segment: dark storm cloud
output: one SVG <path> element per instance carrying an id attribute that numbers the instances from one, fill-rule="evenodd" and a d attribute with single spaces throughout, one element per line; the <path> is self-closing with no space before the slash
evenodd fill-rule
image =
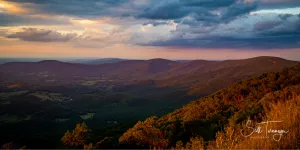
<path id="1" fill-rule="evenodd" d="M 27 3 L 44 4 L 61 4 L 66 3 L 64 4 L 70 3 L 68 4 L 80 2 L 84 3 L 85 2 L 89 3 L 96 2 L 101 2 L 107 4 L 114 5 L 125 1 L 127 0 L 83 0 L 85 1 L 79 0 L 62 0 L 64 1 L 60 0 L 6 0 L 9 1 L 23 3 Z"/>
<path id="2" fill-rule="evenodd" d="M 151 24 L 151 25 L 156 26 L 169 24 L 169 22 L 163 21 L 149 21 L 151 22 L 147 22 L 143 24 L 143 26 Z"/>
<path id="3" fill-rule="evenodd" d="M 196 39 L 178 39 L 163 41 L 159 41 L 153 42 L 150 44 L 143 44 L 146 46 L 166 46 L 171 47 L 192 48 L 196 48 L 203 49 L 207 48 L 211 49 L 222 49 L 226 48 L 233 49 L 269 49 L 290 48 L 298 48 L 300 47 L 298 42 L 300 41 L 300 37 L 299 36 L 293 37 L 295 36 L 279 37 L 258 37 L 243 39 L 236 38 L 230 37 L 210 36 L 212 37 L 208 37 Z"/>
<path id="4" fill-rule="evenodd" d="M 283 20 L 285 20 L 294 15 L 288 14 L 281 14 L 277 16 L 279 17 L 279 18 Z"/>
<path id="5" fill-rule="evenodd" d="M 160 18 L 154 15 L 156 10 L 161 10 L 168 16 L 168 12 L 172 12 L 172 10 L 178 10 L 177 19 L 174 14 L 169 15 L 172 18 L 176 18 L 173 22 L 178 23 L 177 29 L 171 33 L 171 38 L 142 44 L 141 45 L 177 47 L 215 48 L 254 49 L 292 48 L 300 48 L 300 20 L 297 15 L 287 14 L 281 14 L 276 17 L 271 17 L 270 19 L 266 19 L 242 20 L 238 18 L 245 18 L 249 17 L 249 13 L 263 7 L 268 8 L 266 4 L 270 4 L 273 7 L 278 6 L 278 8 L 294 4 L 298 4 L 299 1 L 289 0 L 285 1 L 279 0 L 267 1 L 269 0 L 261 0 L 257 1 L 253 0 L 239 1 L 223 1 L 223 3 L 218 3 L 215 1 L 214 5 L 208 5 L 204 7 L 204 2 L 212 2 L 213 0 L 201 1 L 188 1 L 191 3 L 186 2 L 184 5 L 180 5 L 180 1 L 174 1 L 173 5 L 169 8 L 165 6 L 166 2 L 159 5 L 160 7 L 150 9 L 144 12 L 146 14 L 152 14 L 147 16 L 145 15 L 142 17 L 150 17 L 147 19 L 165 19 L 164 17 Z M 237 25 L 230 24 L 226 30 L 221 27 L 235 20 L 239 20 L 241 22 L 235 22 Z M 248 21 L 249 26 L 235 27 L 243 23 Z M 191 8 L 187 6 L 195 6 Z M 188 18 L 184 17 L 188 14 Z M 300 5 L 296 5 L 295 7 L 300 6 Z M 187 12 L 186 8 L 189 8 Z"/>
<path id="6" fill-rule="evenodd" d="M 43 18 L 43 16 L 25 16 L 10 14 L 0 13 L 0 26 L 12 26 L 25 25 L 23 24 L 30 25 L 62 25 L 71 24 L 71 22 L 70 22 L 64 18 Z"/>
<path id="7" fill-rule="evenodd" d="M 182 4 L 186 6 L 193 6 L 191 7 L 199 6 L 204 7 L 202 6 L 215 8 L 218 7 L 225 7 L 230 5 L 236 2 L 234 1 L 236 0 L 224 0 L 220 1 L 214 0 L 181 0 Z"/>
<path id="8" fill-rule="evenodd" d="M 300 0 L 148 0 L 147 4 L 140 6 L 135 4 L 141 0 L 8 0 L 6 1 L 17 2 L 22 4 L 26 7 L 32 7 L 39 10 L 41 13 L 45 13 L 65 15 L 83 16 L 87 17 L 100 16 L 112 16 L 117 17 L 132 16 L 136 16 L 140 18 L 157 19 L 174 19 L 181 18 L 185 16 L 190 13 L 194 12 L 198 14 L 207 11 L 214 10 L 220 8 L 225 8 L 230 7 L 233 9 L 235 9 L 234 12 L 227 12 L 226 16 L 231 15 L 237 15 L 246 11 L 250 7 L 246 8 L 241 4 L 251 3 L 255 2 L 255 3 L 259 4 L 259 8 L 273 8 L 292 7 L 296 7 L 300 5 Z M 239 6 L 233 6 L 239 2 Z"/>
<path id="9" fill-rule="evenodd" d="M 31 8 L 35 10 L 40 13 L 53 14 L 62 15 L 66 15 L 82 17 L 87 17 L 104 16 L 108 15 L 109 16 L 120 16 L 124 14 L 118 12 L 118 6 L 122 4 L 128 2 L 125 0 L 7 0 L 13 2 L 18 2 L 18 3 L 23 5 L 23 7 Z M 111 10 L 111 8 L 115 9 L 116 10 Z"/>
<path id="10" fill-rule="evenodd" d="M 25 41 L 29 41 L 48 42 L 66 42 L 76 38 L 77 34 L 73 33 L 63 34 L 59 32 L 50 30 L 39 29 L 33 28 L 24 28 L 23 31 L 18 32 L 8 35 L 7 38 L 16 38 Z"/>
<path id="11" fill-rule="evenodd" d="M 299 7 L 300 3 L 300 1 L 298 0 L 259 0 L 260 8 L 272 9 L 273 8 L 284 8 Z"/>
<path id="12" fill-rule="evenodd" d="M 177 0 L 163 0 L 158 3 L 154 5 L 151 5 L 142 12 L 142 13 L 137 16 L 138 18 L 155 19 L 161 19 L 165 20 L 174 19 L 179 19 L 191 15 L 198 21 L 210 22 L 217 23 L 225 21 L 228 21 L 244 14 L 248 14 L 251 11 L 257 9 L 257 2 L 251 2 L 247 3 L 242 1 L 228 0 L 193 0 L 189 1 Z M 217 14 L 212 11 L 218 11 L 218 9 L 225 9 L 226 10 L 221 11 Z"/>
<path id="13" fill-rule="evenodd" d="M 221 19 L 226 21 L 230 21 L 235 19 L 240 16 L 245 14 L 249 14 L 250 12 L 255 10 L 255 8 L 256 10 L 258 5 L 257 2 L 252 2 L 254 3 L 238 3 L 231 5 L 228 7 L 227 8 L 225 12 L 222 16 Z"/>
<path id="14" fill-rule="evenodd" d="M 243 14 L 247 14 L 250 11 L 257 8 L 252 4 L 256 2 L 246 3 L 240 0 L 153 0 L 149 0 L 146 5 L 141 6 L 137 5 L 138 0 L 130 0 L 132 1 L 124 0 L 72 0 L 9 0 L 7 1 L 17 2 L 25 7 L 31 8 L 38 11 L 37 13 L 55 14 L 62 15 L 68 15 L 82 17 L 97 17 L 102 16 L 121 17 L 125 17 L 132 16 L 137 18 L 170 20 L 171 19 L 179 19 L 184 17 L 190 14 L 195 14 L 194 16 L 200 21 L 215 21 L 213 22 L 231 19 Z M 220 16 L 213 13 L 212 11 L 223 8 L 227 8 Z"/>
<path id="15" fill-rule="evenodd" d="M 145 37 L 152 40 L 141 43 L 133 40 L 134 44 L 142 45 L 159 46 L 193 47 L 202 48 L 218 48 L 255 49 L 264 48 L 268 49 L 277 48 L 300 48 L 300 32 L 300 15 L 287 14 L 283 14 L 271 16 L 267 14 L 256 14 L 257 17 L 253 19 L 253 15 L 249 14 L 258 10 L 300 7 L 300 0 L 142 0 L 46 0 L 9 0 L 7 1 L 17 2 L 23 7 L 31 8 L 35 13 L 42 14 L 62 16 L 68 16 L 93 19 L 99 17 L 116 17 L 125 19 L 119 22 L 119 25 L 124 26 L 126 19 L 130 18 L 140 22 L 134 25 L 146 25 L 150 24 L 160 30 L 162 25 L 168 25 L 171 21 L 176 23 L 176 29 L 172 29 L 169 35 L 164 36 L 165 32 L 161 33 L 156 31 L 152 34 L 138 35 L 142 37 L 149 36 L 151 37 Z M 22 32 L 17 33 L 7 36 L 10 38 L 17 38 L 28 41 L 69 41 L 77 36 L 73 34 L 62 34 L 58 32 L 49 30 L 26 29 Z M 5 26 L 27 24 L 67 24 L 68 21 L 64 22 L 61 20 L 47 20 L 43 18 L 39 20 L 25 15 L 10 15 L 2 13 L 0 16 L 0 26 Z M 157 41 L 153 40 L 155 37 L 159 37 Z M 156 29 L 152 29 L 147 31 L 148 33 Z M 162 36 L 155 36 L 158 32 Z M 139 28 L 135 28 L 139 34 Z M 168 26 L 163 27 L 168 30 Z M 164 40 L 162 37 L 168 37 Z"/>
<path id="16" fill-rule="evenodd" d="M 180 1 L 176 0 L 164 0 L 159 2 L 155 5 L 151 5 L 142 12 L 137 16 L 138 18 L 157 19 L 166 19 L 166 20 L 170 19 L 174 19 L 181 18 L 189 14 L 190 12 L 190 10 L 186 8 L 182 7 Z"/>
<path id="17" fill-rule="evenodd" d="M 288 23 L 284 22 L 279 26 L 267 31 L 262 32 L 261 35 L 271 37 L 289 37 L 297 39 L 297 37 L 299 41 L 297 42 L 300 42 L 299 38 L 300 36 L 300 19 L 296 21 Z"/>
<path id="18" fill-rule="evenodd" d="M 206 48 L 221 49 L 225 48 L 238 49 L 267 49 L 290 48 L 300 48 L 300 19 L 295 15 L 293 15 L 283 20 L 278 16 L 270 20 L 259 21 L 253 24 L 252 30 L 250 27 L 245 27 L 241 28 L 237 27 L 231 27 L 223 28 L 219 26 L 214 26 L 210 28 L 206 27 L 207 29 L 206 31 L 204 26 L 196 29 L 198 30 L 192 30 L 195 28 L 189 28 L 189 30 L 185 30 L 181 31 L 180 25 L 176 31 L 172 31 L 174 36 L 170 39 L 163 41 L 156 41 L 144 44 L 141 45 L 176 47 L 181 47 L 185 48 L 189 47 L 200 48 Z M 184 38 L 189 34 L 195 34 L 194 38 Z M 197 32 L 202 31 L 204 32 Z"/>
<path id="19" fill-rule="evenodd" d="M 174 20 L 175 23 L 184 24 L 191 26 L 197 27 L 202 26 L 210 26 L 217 25 L 223 23 L 227 23 L 235 19 L 243 16 L 248 14 L 258 8 L 258 2 L 256 1 L 251 2 L 247 2 L 240 0 L 191 0 L 187 1 L 181 0 L 163 0 L 151 5 L 150 5 L 139 14 L 136 18 L 141 18 L 155 20 Z"/>
<path id="20" fill-rule="evenodd" d="M 254 31 L 259 31 L 268 29 L 272 29 L 272 28 L 277 26 L 282 23 L 280 22 L 282 21 L 274 20 L 265 20 L 267 21 L 258 22 L 254 24 Z"/>

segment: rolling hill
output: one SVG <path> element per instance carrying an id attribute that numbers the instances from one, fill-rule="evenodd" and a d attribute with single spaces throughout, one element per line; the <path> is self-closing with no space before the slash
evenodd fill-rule
<path id="1" fill-rule="evenodd" d="M 297 62 L 274 57 L 258 57 L 242 60 L 209 61 L 202 60 L 198 60 L 180 63 L 180 62 L 162 59 L 140 60 L 127 60 L 115 63 L 96 65 L 88 65 L 84 64 L 68 63 L 50 60 L 37 62 L 26 62 L 6 63 L 0 66 L 0 74 L 2 77 L 0 81 L 9 83 L 18 82 L 26 82 L 31 84 L 38 80 L 38 84 L 43 83 L 46 85 L 51 84 L 50 80 L 56 80 L 64 84 L 64 83 L 73 84 L 78 80 L 88 78 L 92 78 L 100 80 L 111 80 L 115 83 L 125 83 L 140 80 L 154 80 L 159 87 L 169 86 L 190 87 L 189 92 L 193 94 L 194 93 L 210 86 L 216 86 L 210 91 L 224 87 L 229 84 L 254 75 L 258 75 L 265 72 L 277 71 L 285 67 L 295 65 Z"/>
<path id="2" fill-rule="evenodd" d="M 73 63 L 78 63 L 85 64 L 96 65 L 110 63 L 116 63 L 118 62 L 127 60 L 127 59 L 111 58 L 104 58 L 100 59 L 80 59 L 68 61 L 68 62 Z"/>

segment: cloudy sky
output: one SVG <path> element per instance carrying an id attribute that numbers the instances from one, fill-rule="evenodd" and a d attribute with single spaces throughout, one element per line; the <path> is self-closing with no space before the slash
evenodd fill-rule
<path id="1" fill-rule="evenodd" d="M 0 0 L 0 57 L 32 57 L 83 58 L 102 58 L 109 57 L 145 59 L 154 58 L 183 59 L 235 59 L 259 56 L 276 56 L 294 60 L 300 60 L 300 0 Z"/>

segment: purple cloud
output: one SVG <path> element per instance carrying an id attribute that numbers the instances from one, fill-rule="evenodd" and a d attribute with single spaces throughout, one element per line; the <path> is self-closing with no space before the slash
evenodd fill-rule
<path id="1" fill-rule="evenodd" d="M 21 40 L 28 41 L 48 42 L 65 42 L 69 41 L 73 39 L 78 35 L 74 33 L 70 33 L 64 34 L 56 31 L 40 29 L 32 28 L 23 28 L 23 31 L 18 32 L 8 35 L 7 38 L 17 38 Z"/>

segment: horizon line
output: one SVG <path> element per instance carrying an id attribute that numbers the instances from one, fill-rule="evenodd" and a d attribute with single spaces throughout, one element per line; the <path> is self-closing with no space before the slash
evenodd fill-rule
<path id="1" fill-rule="evenodd" d="M 60 61 L 67 61 L 84 60 L 90 60 L 113 59 L 130 60 L 148 60 L 161 59 L 173 61 L 188 61 L 199 60 L 216 61 L 236 60 L 243 60 L 247 59 L 264 57 L 277 58 L 293 61 L 300 61 L 300 59 L 296 60 L 288 59 L 282 57 L 272 56 L 266 56 L 262 55 L 260 56 L 251 57 L 236 59 L 177 59 L 159 58 L 160 57 L 154 58 L 143 59 L 141 58 L 129 58 L 111 57 L 103 57 L 105 58 L 97 57 L 65 57 L 61 58 L 57 57 L 58 58 L 48 57 L 32 57 L 34 58 L 26 57 L 0 57 L 0 60 L 6 59 L 10 59 L 15 60 L 13 59 L 20 60 L 27 60 L 27 61 L 31 60 L 35 62 L 51 60 Z"/>

